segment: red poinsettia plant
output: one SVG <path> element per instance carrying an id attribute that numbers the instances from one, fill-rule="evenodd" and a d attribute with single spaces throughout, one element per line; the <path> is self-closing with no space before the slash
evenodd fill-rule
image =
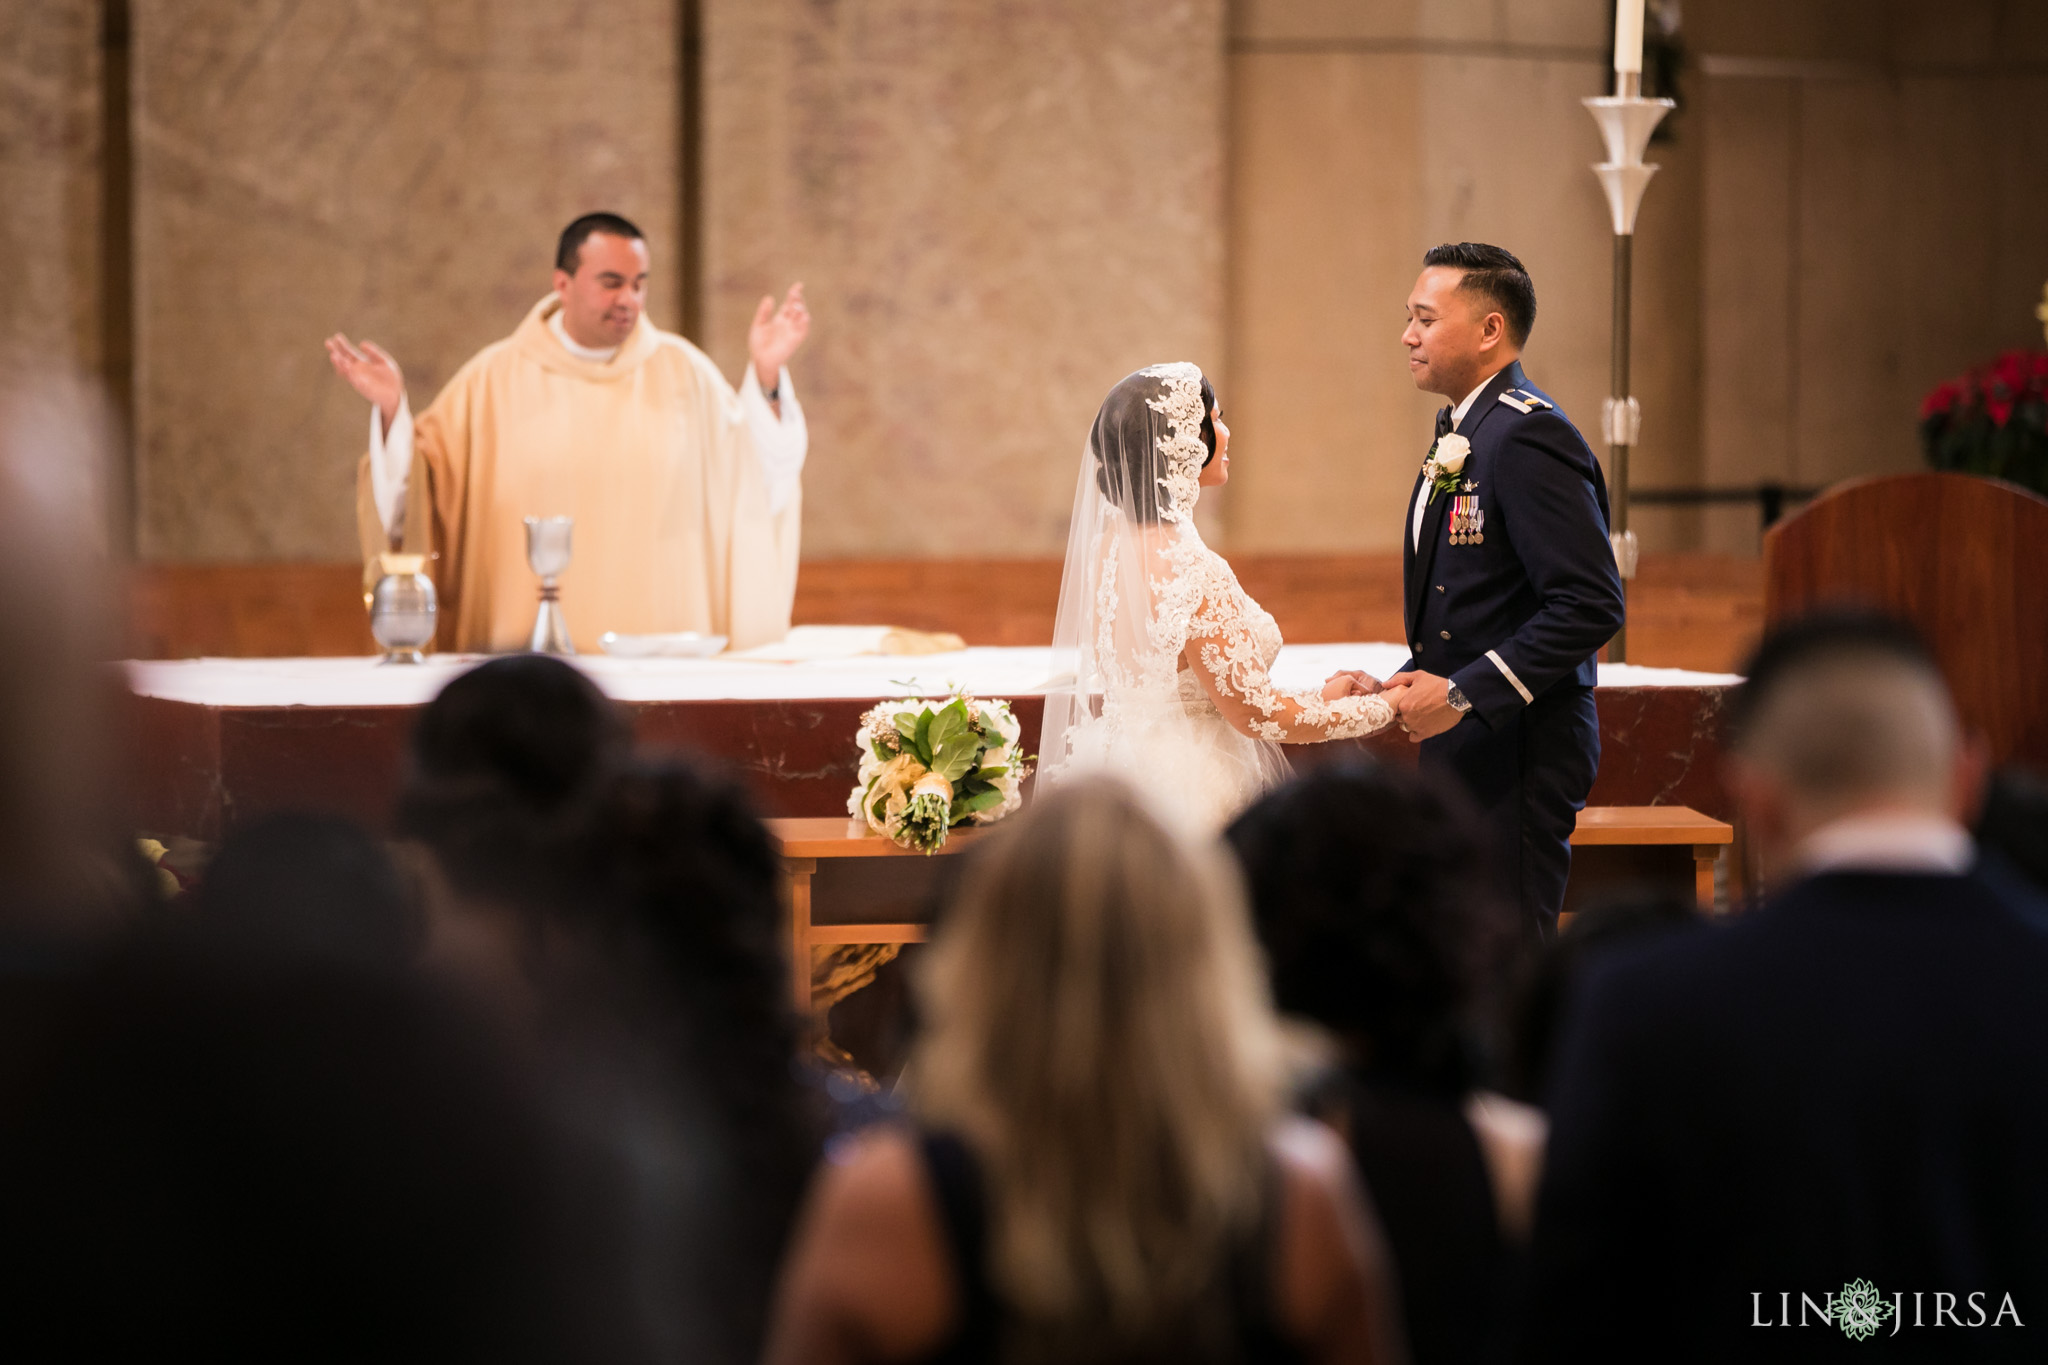
<path id="1" fill-rule="evenodd" d="M 1931 467 L 2006 479 L 2048 496 L 2048 354 L 2014 349 L 2000 356 L 1991 364 L 1936 387 L 1922 403 L 1920 427 L 1923 447 Z"/>

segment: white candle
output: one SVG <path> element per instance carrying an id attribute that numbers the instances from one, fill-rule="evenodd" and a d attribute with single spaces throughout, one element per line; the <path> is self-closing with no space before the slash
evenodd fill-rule
<path id="1" fill-rule="evenodd" d="M 1616 19 L 1614 53 L 1614 68 L 1617 73 L 1641 73 L 1642 64 L 1645 0 L 1616 0 Z"/>

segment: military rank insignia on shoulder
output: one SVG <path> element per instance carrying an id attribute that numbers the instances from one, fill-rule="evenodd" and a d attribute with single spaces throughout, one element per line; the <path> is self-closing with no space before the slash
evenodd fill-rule
<path id="1" fill-rule="evenodd" d="M 1527 390 L 1508 389 L 1499 394 L 1499 401 L 1508 405 L 1524 413 L 1540 410 L 1549 410 L 1554 408 L 1552 403 L 1538 395 Z"/>

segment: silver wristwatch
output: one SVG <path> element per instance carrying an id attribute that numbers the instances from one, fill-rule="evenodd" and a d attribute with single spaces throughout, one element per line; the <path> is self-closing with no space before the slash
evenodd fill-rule
<path id="1" fill-rule="evenodd" d="M 1446 700 L 1450 707 L 1461 714 L 1468 713 L 1473 705 L 1455 682 L 1448 684 Z"/>

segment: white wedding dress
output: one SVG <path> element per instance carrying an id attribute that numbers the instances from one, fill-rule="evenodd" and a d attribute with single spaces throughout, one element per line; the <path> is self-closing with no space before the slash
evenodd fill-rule
<path id="1" fill-rule="evenodd" d="M 1243 591 L 1226 561 L 1205 545 L 1193 520 L 1201 470 L 1211 451 L 1201 433 L 1212 403 L 1198 367 L 1177 363 L 1147 368 L 1122 380 L 1104 402 L 1083 455 L 1055 629 L 1054 682 L 1047 693 L 1039 781 L 1054 784 L 1084 773 L 1108 772 L 1130 781 L 1169 822 L 1192 834 L 1211 836 L 1289 772 L 1280 744 L 1331 741 L 1370 734 L 1394 722 L 1393 708 L 1379 695 L 1335 699 L 1278 688 L 1269 673 L 1283 643 L 1274 619 Z"/>

